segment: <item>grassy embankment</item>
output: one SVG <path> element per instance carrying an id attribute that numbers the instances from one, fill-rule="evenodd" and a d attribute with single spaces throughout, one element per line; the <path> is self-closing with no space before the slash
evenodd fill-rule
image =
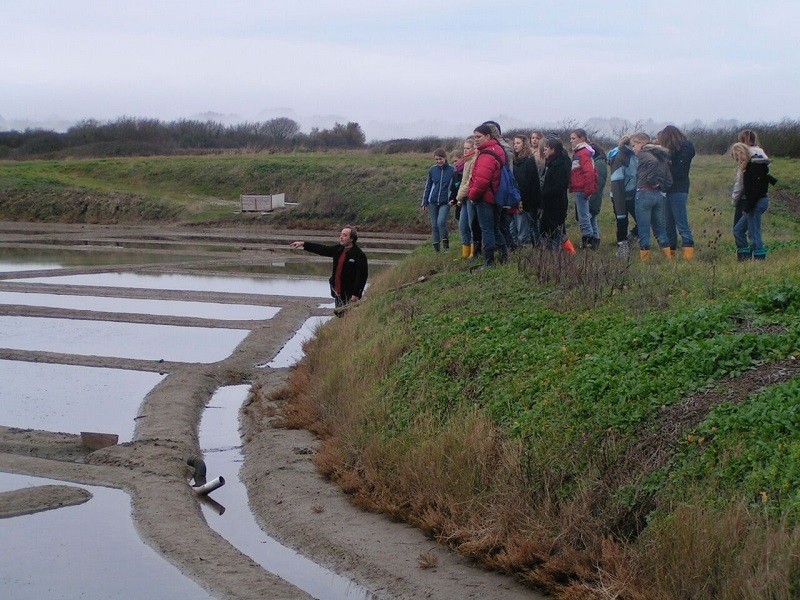
<path id="1" fill-rule="evenodd" d="M 241 193 L 286 193 L 288 200 L 298 202 L 300 206 L 269 216 L 268 222 L 286 226 L 301 224 L 306 227 L 328 228 L 347 221 L 372 230 L 422 230 L 417 202 L 430 158 L 420 155 L 372 155 L 362 152 L 341 152 L 280 155 L 267 155 L 131 158 L 49 161 L 0 162 L 0 218 L 6 219 L 101 223 L 147 221 L 164 221 L 220 224 L 258 218 L 253 215 L 235 215 Z"/>
<path id="2" fill-rule="evenodd" d="M 561 598 L 629 598 L 787 599 L 800 597 L 800 229 L 797 196 L 800 181 L 799 161 L 778 161 L 773 170 L 781 181 L 763 226 L 770 253 L 765 263 L 736 263 L 730 229 L 730 164 L 720 158 L 701 157 L 694 168 L 690 218 L 697 238 L 697 261 L 668 261 L 659 253 L 650 264 L 617 262 L 607 242 L 599 252 L 555 259 L 537 253 L 521 254 L 507 266 L 470 274 L 452 255 L 435 256 L 428 247 L 374 281 L 365 303 L 322 329 L 284 395 L 289 401 L 288 425 L 308 427 L 324 438 L 316 463 L 361 505 L 406 520 L 487 566 L 514 575 Z M 602 225 L 605 240 L 613 239 L 611 214 L 604 206 Z"/>
<path id="3" fill-rule="evenodd" d="M 799 161 L 775 160 L 773 171 L 780 181 L 763 224 L 770 255 L 765 263 L 736 264 L 730 232 L 732 163 L 725 157 L 698 157 L 694 163 L 690 214 L 697 240 L 697 262 L 667 262 L 659 253 L 650 264 L 619 265 L 608 242 L 598 253 L 554 262 L 549 256 L 521 255 L 508 266 L 470 275 L 452 256 L 435 256 L 426 248 L 384 276 L 375 278 L 366 303 L 324 329 L 293 377 L 292 422 L 314 429 L 326 439 L 316 462 L 362 505 L 406 519 L 479 561 L 567 598 L 790 598 L 800 596 L 800 495 L 800 386 L 797 378 L 800 347 Z M 424 228 L 416 205 L 430 157 L 417 155 L 381 156 L 345 154 L 119 159 L 52 162 L 0 163 L 0 218 L 107 222 L 150 219 L 203 222 L 230 221 L 240 192 L 285 192 L 302 205 L 269 221 L 320 227 L 351 220 L 368 229 Z M 605 241 L 613 239 L 613 219 L 607 201 L 600 218 Z M 428 281 L 407 286 L 424 274 Z"/>

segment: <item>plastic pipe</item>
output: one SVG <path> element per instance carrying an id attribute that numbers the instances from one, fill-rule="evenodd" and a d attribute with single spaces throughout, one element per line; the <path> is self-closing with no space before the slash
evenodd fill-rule
<path id="1" fill-rule="evenodd" d="M 192 486 L 193 491 L 198 495 L 203 496 L 221 487 L 225 484 L 225 478 L 220 476 L 202 485 L 196 486 Z"/>

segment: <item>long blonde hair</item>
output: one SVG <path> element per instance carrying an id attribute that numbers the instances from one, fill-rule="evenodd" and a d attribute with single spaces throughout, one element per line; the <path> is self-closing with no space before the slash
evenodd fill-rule
<path id="1" fill-rule="evenodd" d="M 741 142 L 735 142 L 731 149 L 731 155 L 739 170 L 743 172 L 745 171 L 750 160 L 749 146 L 745 143 Z"/>

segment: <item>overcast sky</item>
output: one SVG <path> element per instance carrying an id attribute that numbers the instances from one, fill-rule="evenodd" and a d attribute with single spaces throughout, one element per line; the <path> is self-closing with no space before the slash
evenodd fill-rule
<path id="1" fill-rule="evenodd" d="M 172 1 L 168 0 L 0 0 L 0 129 L 129 116 L 170 120 L 218 114 L 218 121 L 262 120 L 285 115 L 298 121 L 305 132 L 313 125 L 329 126 L 333 120 L 360 122 L 368 139 L 468 133 L 475 124 L 493 118 L 508 126 L 584 121 L 594 117 L 685 123 L 695 120 L 777 121 L 800 116 L 800 3 L 796 0 L 694 0 L 570 2 L 464 0 L 448 3 L 417 0 Z"/>

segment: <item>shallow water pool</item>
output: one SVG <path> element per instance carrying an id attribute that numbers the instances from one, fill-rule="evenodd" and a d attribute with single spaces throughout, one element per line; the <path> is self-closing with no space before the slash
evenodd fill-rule
<path id="1" fill-rule="evenodd" d="M 211 292 L 294 296 L 303 297 L 330 297 L 330 287 L 327 280 L 316 279 L 258 278 L 172 274 L 145 274 L 125 272 L 126 273 L 104 273 L 54 276 L 50 277 L 37 277 L 9 280 L 31 283 L 112 287 Z"/>
<path id="2" fill-rule="evenodd" d="M 0 360 L 0 425 L 12 427 L 78 434 L 82 431 L 104 432 L 118 434 L 120 443 L 131 441 L 139 407 L 149 391 L 166 377 L 155 373 L 114 369 L 4 360 Z"/>
<path id="3" fill-rule="evenodd" d="M 6 304 L 93 311 L 187 317 L 227 320 L 262 320 L 271 319 L 279 312 L 280 308 L 253 305 L 231 304 L 185 301 L 122 298 L 15 292 L 0 292 L 0 304 Z"/>
<path id="4" fill-rule="evenodd" d="M 122 358 L 200 363 L 210 363 L 225 359 L 248 334 L 248 330 L 146 324 L 38 317 L 12 316 L 0 315 L 0 348 Z"/>
<path id="5" fill-rule="evenodd" d="M 0 537 L 4 548 L 0 555 L 0 589 L 5 600 L 71 598 L 133 600 L 147 599 L 186 600 L 214 598 L 196 583 L 182 574 L 139 538 L 132 521 L 130 497 L 122 490 L 80 484 L 75 486 L 88 490 L 94 496 L 86 503 L 18 517 L 0 519 Z M 61 481 L 0 472 L 0 492 L 42 485 L 67 484 Z"/>

